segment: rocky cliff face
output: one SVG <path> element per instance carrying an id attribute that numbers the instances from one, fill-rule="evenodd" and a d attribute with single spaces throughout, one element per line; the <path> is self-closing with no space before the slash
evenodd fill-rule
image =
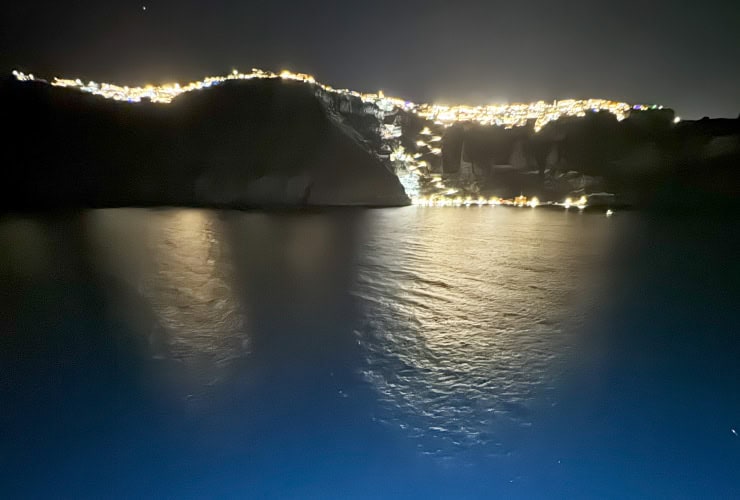
<path id="1" fill-rule="evenodd" d="M 291 82 L 264 80 L 226 83 L 208 91 L 188 94 L 167 105 L 143 102 L 134 105 L 105 100 L 93 96 L 36 83 L 7 82 L 0 90 L 0 97 L 9 131 L 0 138 L 4 157 L 5 192 L 1 203 L 5 206 L 44 206 L 199 205 L 217 206 L 352 205 L 385 206 L 408 204 L 409 200 L 397 178 L 373 151 L 374 144 L 341 116 L 342 111 L 317 98 L 312 87 Z M 357 116 L 366 121 L 376 120 L 371 110 L 361 109 Z"/>

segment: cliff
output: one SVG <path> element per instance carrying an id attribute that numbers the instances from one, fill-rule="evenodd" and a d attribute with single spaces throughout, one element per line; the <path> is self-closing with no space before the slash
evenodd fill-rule
<path id="1" fill-rule="evenodd" d="M 278 80 L 231 81 L 205 91 L 189 93 L 166 105 L 147 102 L 132 104 L 113 101 L 36 82 L 4 82 L 0 88 L 0 101 L 7 130 L 2 136 L 4 191 L 0 205 L 5 207 L 198 205 L 243 207 L 260 206 L 337 205 L 392 206 L 410 202 L 394 173 L 381 161 L 364 138 L 348 126 L 331 103 L 321 99 L 311 86 Z"/>
<path id="2" fill-rule="evenodd" d="M 432 132 L 442 135 L 442 164 L 436 171 L 446 188 L 457 189 L 458 195 L 514 197 L 521 192 L 548 200 L 561 200 L 566 197 L 608 192 L 616 194 L 616 203 L 641 207 L 654 206 L 703 206 L 732 204 L 740 197 L 740 119 L 707 119 L 674 123 L 674 116 L 671 110 L 634 111 L 626 120 L 618 121 L 609 113 L 588 113 L 583 117 L 570 117 L 551 122 L 536 133 L 532 126 L 509 129 L 463 122 L 446 129 L 439 127 Z M 434 194 L 434 185 L 426 185 L 423 194 Z M 424 152 L 423 147 L 410 153 Z"/>
<path id="3" fill-rule="evenodd" d="M 206 90 L 188 90 L 168 104 L 147 102 L 125 103 L 35 81 L 1 83 L 0 98 L 8 130 L 2 137 L 5 190 L 0 207 L 175 205 L 228 206 L 232 207 L 334 205 L 394 206 L 409 203 L 409 197 L 514 197 L 520 193 L 553 201 L 587 195 L 590 204 L 646 206 L 702 206 L 734 204 L 740 194 L 740 120 L 675 121 L 671 109 L 609 108 L 557 107 L 559 120 L 528 119 L 526 126 L 510 128 L 467 121 L 472 114 L 438 120 L 428 107 L 374 94 L 332 89 L 300 75 L 243 79 L 237 73 Z M 121 98 L 131 98 L 127 88 L 118 87 Z M 138 88 L 137 100 L 146 89 Z"/>

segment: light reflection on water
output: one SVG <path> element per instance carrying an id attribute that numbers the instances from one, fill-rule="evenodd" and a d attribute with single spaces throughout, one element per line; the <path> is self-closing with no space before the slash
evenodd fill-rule
<path id="1" fill-rule="evenodd" d="M 144 219 L 140 210 L 102 210 L 90 213 L 88 219 L 92 244 L 97 247 L 94 254 L 104 272 L 126 282 L 136 290 L 145 307 L 118 304 L 120 311 L 147 339 L 153 359 L 183 361 L 196 376 L 203 378 L 209 384 L 215 384 L 222 375 L 219 370 L 225 368 L 234 360 L 247 355 L 249 350 L 249 333 L 244 306 L 234 292 L 233 264 L 227 244 L 223 237 L 221 223 L 214 212 L 198 210 L 184 210 L 149 212 Z M 154 317 L 150 320 L 141 317 L 142 309 L 151 311 Z"/>
<path id="2" fill-rule="evenodd" d="M 356 294 L 363 304 L 364 318 L 356 332 L 366 352 L 365 375 L 385 405 L 384 420 L 407 431 L 408 435 L 419 439 L 423 451 L 444 457 L 482 445 L 493 445 L 490 453 L 506 453 L 501 438 L 507 427 L 530 425 L 529 408 L 532 403 L 544 404 L 569 340 L 568 325 L 575 326 L 578 308 L 569 308 L 569 317 L 564 317 L 565 306 L 596 285 L 584 272 L 610 240 L 610 230 L 597 218 L 574 221 L 578 214 L 510 212 L 504 209 L 474 208 L 461 215 L 455 211 L 418 208 L 402 217 L 389 213 L 379 214 L 377 227 L 363 249 Z"/>
<path id="3" fill-rule="evenodd" d="M 94 273 L 112 277 L 100 289 L 110 313 L 125 323 L 145 356 L 155 363 L 151 383 L 163 382 L 179 398 L 209 394 L 223 385 L 226 392 L 243 377 L 263 379 L 275 369 L 284 377 L 322 377 L 348 365 L 365 383 L 380 404 L 374 418 L 416 440 L 422 452 L 447 457 L 479 445 L 494 455 L 508 450 L 502 438 L 512 427 L 529 426 L 531 405 L 549 405 L 548 394 L 569 340 L 565 320 L 573 326 L 580 310 L 569 303 L 593 285 L 583 277 L 610 239 L 609 220 L 572 214 L 483 208 L 455 211 L 411 207 L 399 210 L 376 210 L 367 212 L 295 214 L 234 213 L 202 210 L 100 210 L 88 212 L 80 220 Z M 31 221 L 10 221 L 16 246 L 26 245 L 28 258 L 14 257 L 18 268 L 31 266 L 38 270 L 70 266 L 36 262 L 56 244 L 53 235 Z M 335 381 L 333 391 L 344 398 L 351 394 L 352 381 Z"/>
<path id="4" fill-rule="evenodd" d="M 256 336 L 258 358 L 283 357 L 294 365 L 299 357 L 310 363 L 310 352 L 331 350 L 346 343 L 326 331 L 349 337 L 354 330 L 364 364 L 356 368 L 375 391 L 382 408 L 375 417 L 417 440 L 422 451 L 444 457 L 482 445 L 492 453 L 507 452 L 501 438 L 511 426 L 529 426 L 531 404 L 546 405 L 549 387 L 569 342 L 563 323 L 579 311 L 570 307 L 568 319 L 561 316 L 570 300 L 590 285 L 583 277 L 585 264 L 602 252 L 610 233 L 603 220 L 559 213 L 518 212 L 489 208 L 458 212 L 412 208 L 401 211 L 375 211 L 346 220 L 331 214 L 269 216 L 258 214 L 231 217 L 203 210 L 171 210 L 167 211 L 107 210 L 91 212 L 87 219 L 94 256 L 103 271 L 130 285 L 147 305 L 117 304 L 134 330 L 145 336 L 152 359 L 184 362 L 191 375 L 189 393 L 208 392 L 228 375 L 227 366 L 239 358 L 246 364 Z M 355 298 L 353 307 L 343 297 L 348 287 Z M 365 227 L 357 243 L 352 224 Z M 150 310 L 154 318 L 141 318 L 141 309 Z"/>
<path id="5" fill-rule="evenodd" d="M 657 218 L 636 214 L 599 215 L 485 207 L 451 210 L 413 208 L 270 213 L 198 210 L 106 210 L 56 215 L 0 216 L 0 479 L 10 497 L 287 497 L 294 498 L 479 497 L 585 497 L 701 496 L 736 498 L 737 436 L 739 343 L 733 329 L 738 292 L 736 259 L 727 237 L 737 226 L 721 220 Z"/>

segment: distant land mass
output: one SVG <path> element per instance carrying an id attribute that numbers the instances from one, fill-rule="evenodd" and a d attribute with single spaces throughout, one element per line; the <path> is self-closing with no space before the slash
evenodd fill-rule
<path id="1" fill-rule="evenodd" d="M 1 201 L 4 209 L 182 205 L 247 208 L 277 206 L 397 206 L 420 200 L 511 198 L 521 194 L 557 202 L 569 197 L 587 197 L 590 206 L 680 207 L 725 205 L 734 202 L 740 191 L 740 119 L 679 120 L 671 109 L 594 99 L 493 106 L 447 106 L 419 105 L 383 95 L 332 89 L 303 74 L 253 73 L 247 76 L 234 74 L 178 86 L 132 88 L 57 79 L 50 83 L 17 73 L 0 84 L 0 98 L 8 128 L 2 137 L 6 194 Z"/>

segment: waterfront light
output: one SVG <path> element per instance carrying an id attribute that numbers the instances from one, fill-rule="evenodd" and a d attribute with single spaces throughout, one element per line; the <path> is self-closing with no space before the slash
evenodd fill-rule
<path id="1" fill-rule="evenodd" d="M 530 199 L 523 195 L 518 196 L 513 199 L 502 199 L 498 197 L 494 197 L 486 198 L 482 196 L 475 198 L 471 196 L 462 197 L 458 196 L 454 198 L 437 194 L 426 197 L 412 197 L 412 205 L 432 207 L 458 207 L 462 206 L 469 207 L 472 205 L 481 206 L 492 206 L 505 205 L 515 207 L 528 207 L 535 208 L 542 204 L 538 197 L 533 197 Z M 575 206 L 581 209 L 586 207 L 585 196 L 574 202 L 571 198 L 567 198 L 565 202 L 560 204 L 554 203 L 565 207 Z M 551 204 L 554 202 L 547 202 Z"/>

